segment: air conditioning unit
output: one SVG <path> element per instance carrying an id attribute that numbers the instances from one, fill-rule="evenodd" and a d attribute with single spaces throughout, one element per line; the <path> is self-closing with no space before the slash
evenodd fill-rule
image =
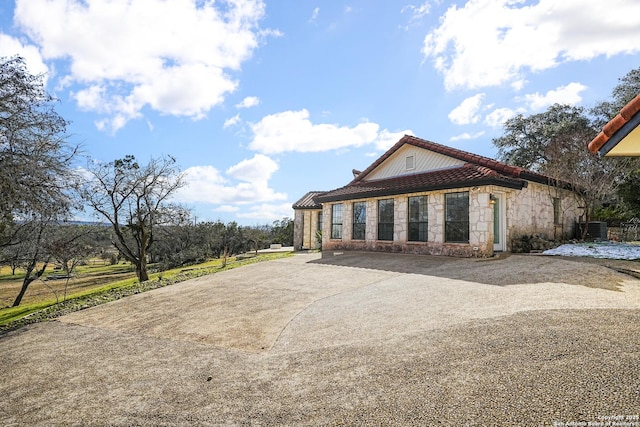
<path id="1" fill-rule="evenodd" d="M 587 224 L 583 223 L 576 223 L 575 232 L 575 237 L 581 240 L 582 236 L 582 231 L 587 227 L 587 234 L 586 238 L 596 240 L 607 240 L 608 238 L 607 223 L 603 221 L 591 221 Z"/>

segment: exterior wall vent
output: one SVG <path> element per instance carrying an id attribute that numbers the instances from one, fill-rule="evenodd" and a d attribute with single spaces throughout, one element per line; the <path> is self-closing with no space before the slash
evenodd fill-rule
<path id="1" fill-rule="evenodd" d="M 415 169 L 415 157 L 413 156 L 407 156 L 406 159 L 406 170 L 411 170 Z"/>

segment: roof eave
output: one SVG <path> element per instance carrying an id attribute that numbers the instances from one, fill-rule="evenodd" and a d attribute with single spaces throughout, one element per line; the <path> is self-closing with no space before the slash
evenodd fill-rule
<path id="1" fill-rule="evenodd" d="M 527 181 L 523 180 L 510 180 L 491 178 L 485 178 L 461 183 L 448 183 L 436 185 L 424 186 L 407 189 L 384 189 L 380 190 L 364 191 L 348 194 L 341 194 L 334 196 L 323 196 L 316 199 L 319 203 L 324 203 L 376 197 L 392 196 L 430 191 L 448 190 L 455 189 L 461 189 L 478 186 L 484 186 L 493 185 L 505 188 L 521 190 L 527 186 Z"/>
<path id="2" fill-rule="evenodd" d="M 295 204 L 293 206 L 292 204 L 292 209 L 297 210 L 315 210 L 322 209 L 322 205 L 308 206 L 299 206 Z"/>
<path id="3" fill-rule="evenodd" d="M 640 125 L 640 111 L 633 116 L 612 135 L 597 152 L 600 157 L 604 156 L 609 153 L 612 149 L 634 130 L 634 129 Z"/>

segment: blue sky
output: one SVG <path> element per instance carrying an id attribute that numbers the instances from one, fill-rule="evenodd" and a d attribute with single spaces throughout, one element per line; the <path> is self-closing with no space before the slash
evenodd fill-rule
<path id="1" fill-rule="evenodd" d="M 32 73 L 47 73 L 47 89 L 60 100 L 57 111 L 69 121 L 70 142 L 80 143 L 92 159 L 108 162 L 132 153 L 142 162 L 168 153 L 176 157 L 189 183 L 175 198 L 192 209 L 198 220 L 236 221 L 244 225 L 262 224 L 293 215 L 291 205 L 309 190 L 331 190 L 350 182 L 352 168 L 363 170 L 405 133 L 482 155 L 496 157 L 492 139 L 503 134 L 502 122 L 517 113 L 531 114 L 543 111 L 554 102 L 588 106 L 609 98 L 619 78 L 640 65 L 640 3 L 636 0 L 494 0 L 446 1 L 228 0 L 5 0 L 0 3 L 0 56 L 23 55 Z"/>

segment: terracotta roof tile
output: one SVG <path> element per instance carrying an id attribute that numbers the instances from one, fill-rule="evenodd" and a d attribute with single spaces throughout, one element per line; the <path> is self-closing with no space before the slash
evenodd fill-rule
<path id="1" fill-rule="evenodd" d="M 588 144 L 588 148 L 591 152 L 596 153 L 602 148 L 613 135 L 617 132 L 640 111 L 640 93 L 628 103 L 627 103 L 615 117 L 604 126 L 602 131 Z"/>
<path id="2" fill-rule="evenodd" d="M 610 121 L 604 126 L 602 132 L 609 138 L 625 124 L 628 121 L 619 114 Z"/>
<path id="3" fill-rule="evenodd" d="M 471 163 L 467 163 L 460 167 L 439 170 L 429 172 L 376 180 L 352 182 L 346 186 L 328 192 L 316 197 L 316 201 L 321 203 L 333 201 L 382 196 L 388 196 L 407 193 L 469 187 L 477 185 L 498 185 L 510 188 L 522 188 L 527 184 L 524 180 L 501 174 L 490 168 Z"/>

